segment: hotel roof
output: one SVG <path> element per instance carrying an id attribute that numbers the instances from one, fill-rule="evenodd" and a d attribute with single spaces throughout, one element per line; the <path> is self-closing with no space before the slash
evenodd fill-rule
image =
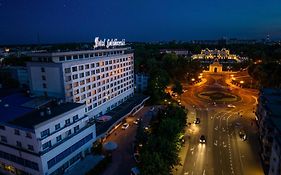
<path id="1" fill-rule="evenodd" d="M 85 104 L 77 103 L 63 103 L 59 105 L 54 103 L 53 103 L 49 105 L 48 106 L 51 112 L 50 113 L 49 115 L 47 112 L 47 108 L 40 109 L 34 110 L 20 117 L 14 119 L 8 122 L 9 123 L 13 125 L 19 126 L 25 128 L 33 129 L 34 127 L 35 126 L 41 123 L 53 118 L 69 111 L 76 108 L 84 105 Z"/>
<path id="2" fill-rule="evenodd" d="M 0 122 L 5 124 L 9 124 L 17 126 L 24 128 L 33 129 L 35 125 L 39 124 L 45 121 L 78 107 L 85 104 L 73 103 L 62 103 L 59 105 L 47 98 L 42 97 L 36 98 L 32 98 L 20 93 L 17 93 L 1 98 L 0 107 Z M 51 110 L 51 114 L 47 114 L 46 109 L 48 106 Z M 41 112 L 44 112 L 44 115 L 42 116 Z"/>

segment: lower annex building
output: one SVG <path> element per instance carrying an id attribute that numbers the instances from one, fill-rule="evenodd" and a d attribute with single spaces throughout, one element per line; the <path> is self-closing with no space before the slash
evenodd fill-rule
<path id="1" fill-rule="evenodd" d="M 85 114 L 85 104 L 73 103 L 68 102 L 66 103 L 57 102 L 49 100 L 31 99 L 20 94 L 14 94 L 1 99 L 0 106 L 0 114 L 1 118 L 0 129 L 0 170 L 5 173 L 10 172 L 13 174 L 30 174 L 37 175 L 58 174 L 62 174 L 65 170 L 90 152 L 91 145 L 96 139 L 96 133 L 95 124 L 89 120 L 89 116 Z"/>

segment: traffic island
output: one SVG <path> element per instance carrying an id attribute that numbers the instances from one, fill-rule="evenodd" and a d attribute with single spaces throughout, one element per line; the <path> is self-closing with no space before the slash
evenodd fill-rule
<path id="1" fill-rule="evenodd" d="M 206 91 L 204 92 L 198 93 L 197 96 L 202 99 L 210 101 L 221 102 L 235 102 L 239 100 L 240 98 L 240 97 L 233 94 L 227 92 L 215 91 Z"/>

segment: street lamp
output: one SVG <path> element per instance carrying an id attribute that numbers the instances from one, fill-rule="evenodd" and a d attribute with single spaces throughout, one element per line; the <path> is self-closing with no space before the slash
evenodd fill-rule
<path id="1" fill-rule="evenodd" d="M 240 81 L 240 84 L 243 84 L 244 82 L 245 81 Z"/>
<path id="2" fill-rule="evenodd" d="M 195 81 L 195 79 L 193 78 L 190 80 Z"/>

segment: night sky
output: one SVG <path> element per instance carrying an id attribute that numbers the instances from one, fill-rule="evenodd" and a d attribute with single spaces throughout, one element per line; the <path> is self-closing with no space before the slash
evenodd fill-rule
<path id="1" fill-rule="evenodd" d="M 34 43 L 42 43 L 86 42 L 93 41 L 95 36 L 99 36 L 102 38 L 124 38 L 129 41 L 158 41 L 179 40 L 184 41 L 198 39 L 217 39 L 222 37 L 246 39 L 260 39 L 265 38 L 268 33 L 271 38 L 281 38 L 281 0 L 170 0 L 68 0 L 0 0 L 0 44 L 11 44 Z"/>

